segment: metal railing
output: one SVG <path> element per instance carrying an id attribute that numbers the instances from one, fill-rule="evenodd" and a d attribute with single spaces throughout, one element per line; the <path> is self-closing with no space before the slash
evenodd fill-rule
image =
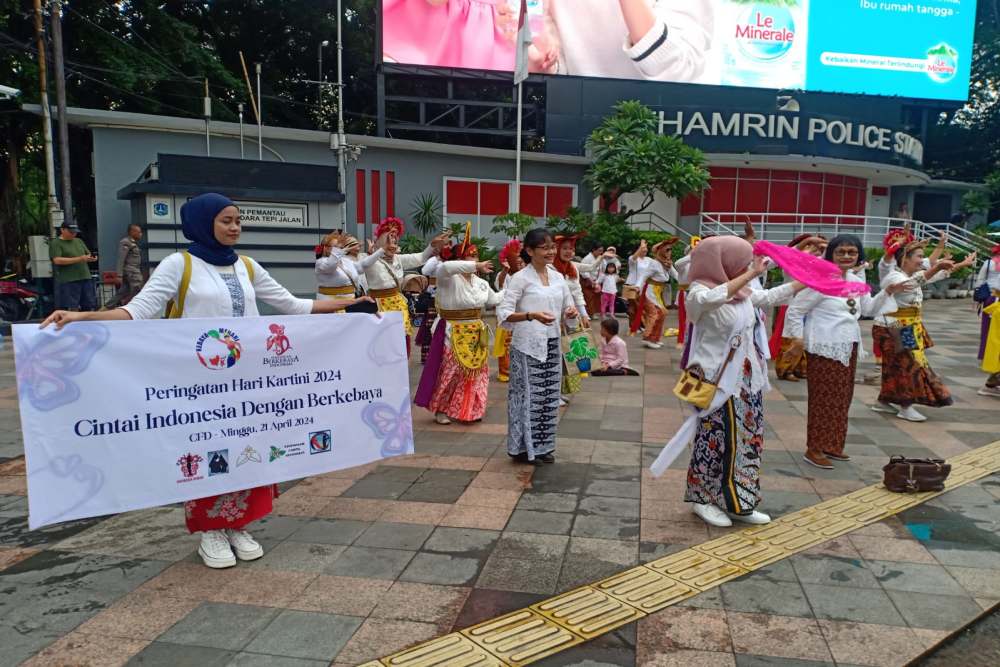
<path id="1" fill-rule="evenodd" d="M 665 218 L 654 212 L 643 212 L 630 217 L 629 220 L 629 226 L 640 231 L 650 231 L 666 233 L 677 236 L 686 241 L 691 239 L 692 234 L 678 225 L 678 224 Z"/>
<path id="2" fill-rule="evenodd" d="M 744 225 L 749 222 L 753 228 L 757 239 L 786 244 L 799 235 L 805 233 L 821 234 L 829 238 L 839 234 L 848 233 L 858 236 L 865 247 L 880 248 L 886 234 L 893 228 L 901 228 L 908 223 L 917 238 L 938 242 L 943 234 L 948 234 L 948 246 L 963 252 L 979 251 L 981 260 L 993 245 L 993 241 L 952 223 L 928 223 L 891 217 L 817 214 L 715 213 L 701 213 L 700 234 L 740 235 L 744 234 Z"/>

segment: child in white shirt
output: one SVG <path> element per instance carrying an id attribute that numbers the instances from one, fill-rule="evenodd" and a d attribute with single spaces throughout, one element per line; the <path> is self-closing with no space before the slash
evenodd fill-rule
<path id="1" fill-rule="evenodd" d="M 598 282 L 601 293 L 601 316 L 602 320 L 606 315 L 613 317 L 615 316 L 615 303 L 617 295 L 618 283 L 620 279 L 617 273 L 617 264 L 608 262 L 605 268 L 605 272 L 599 277 Z"/>

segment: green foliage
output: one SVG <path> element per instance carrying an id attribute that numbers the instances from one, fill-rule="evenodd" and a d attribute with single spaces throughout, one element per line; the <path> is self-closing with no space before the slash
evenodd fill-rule
<path id="1" fill-rule="evenodd" d="M 407 254 L 424 252 L 423 251 L 426 247 L 426 242 L 423 238 L 413 235 L 404 235 L 399 241 L 398 245 L 401 253 Z"/>
<path id="2" fill-rule="evenodd" d="M 991 202 L 988 194 L 981 191 L 968 191 L 963 195 L 960 209 L 962 213 L 969 214 L 984 214 L 989 211 Z"/>
<path id="3" fill-rule="evenodd" d="M 536 218 L 527 214 L 514 212 L 494 217 L 491 229 L 491 233 L 498 234 L 503 234 L 510 238 L 520 238 L 528 231 L 537 225 Z"/>
<path id="4" fill-rule="evenodd" d="M 701 151 L 687 145 L 678 137 L 662 135 L 657 132 L 657 117 L 651 109 L 636 101 L 622 101 L 614 107 L 615 114 L 607 117 L 591 134 L 586 144 L 595 159 L 585 177 L 594 192 L 612 200 L 624 193 L 638 193 L 644 196 L 639 208 L 624 211 L 622 217 L 626 219 L 649 208 L 658 193 L 681 200 L 708 187 L 710 177 L 705 158 Z"/>
<path id="5" fill-rule="evenodd" d="M 578 234 L 585 234 L 592 236 L 590 229 L 593 219 L 593 215 L 582 211 L 578 208 L 570 207 L 564 216 L 549 216 L 547 219 L 547 226 L 553 234 L 569 235 Z"/>
<path id="6" fill-rule="evenodd" d="M 416 196 L 411 203 L 410 221 L 414 228 L 424 237 L 430 236 L 441 227 L 443 219 L 443 211 L 440 199 L 437 195 L 425 193 Z"/>

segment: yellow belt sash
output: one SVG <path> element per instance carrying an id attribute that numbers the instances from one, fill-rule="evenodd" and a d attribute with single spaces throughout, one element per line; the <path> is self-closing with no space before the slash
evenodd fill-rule
<path id="1" fill-rule="evenodd" d="M 912 326 L 917 346 L 918 348 L 910 351 L 914 358 L 921 367 L 926 367 L 929 365 L 924 351 L 925 347 L 926 332 L 922 320 L 922 313 L 920 307 L 906 307 L 888 315 L 896 320 L 896 327 L 900 328 Z"/>
<path id="2" fill-rule="evenodd" d="M 482 311 L 478 309 L 467 309 L 463 310 L 438 310 L 439 315 L 450 324 L 450 338 L 452 353 L 467 375 L 480 371 L 486 364 L 489 353 L 489 330 L 482 318 Z"/>
<path id="3" fill-rule="evenodd" d="M 370 290 L 368 295 L 374 298 L 378 306 L 380 312 L 401 312 L 403 317 L 404 330 L 407 336 L 412 336 L 414 332 L 410 318 L 408 305 L 406 299 L 398 289 L 392 288 L 393 289 L 375 290 Z"/>

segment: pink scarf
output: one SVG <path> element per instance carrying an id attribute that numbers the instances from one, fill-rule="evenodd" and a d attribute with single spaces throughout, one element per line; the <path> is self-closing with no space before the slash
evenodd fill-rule
<path id="1" fill-rule="evenodd" d="M 786 275 L 825 295 L 841 297 L 854 296 L 870 293 L 871 289 L 867 283 L 849 281 L 845 279 L 841 270 L 838 266 L 826 260 L 792 248 L 765 241 L 758 241 L 753 247 L 753 254 L 767 256 L 777 264 Z"/>

